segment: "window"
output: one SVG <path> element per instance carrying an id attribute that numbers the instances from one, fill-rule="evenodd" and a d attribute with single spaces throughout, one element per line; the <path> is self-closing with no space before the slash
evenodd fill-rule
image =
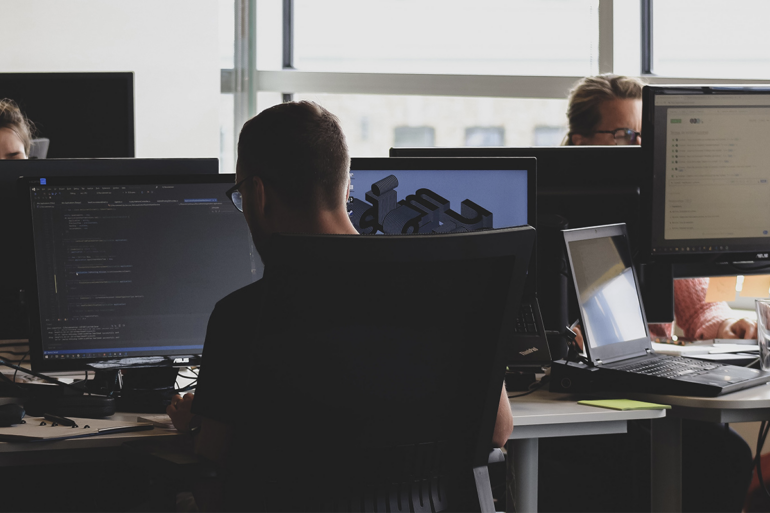
<path id="1" fill-rule="evenodd" d="M 448 146 L 500 144 L 514 146 L 560 145 L 566 131 L 566 95 L 576 80 L 585 75 L 607 72 L 639 75 L 648 55 L 653 55 L 651 83 L 689 83 L 723 77 L 738 83 L 751 79 L 770 79 L 770 34 L 762 24 L 770 16 L 770 3 L 765 0 L 681 0 L 673 1 L 636 0 L 385 0 L 219 0 L 223 10 L 222 27 L 234 20 L 236 30 L 222 29 L 223 94 L 235 93 L 233 100 L 222 98 L 222 169 L 231 169 L 239 125 L 259 111 L 289 98 L 315 100 L 340 117 L 353 156 L 385 156 L 391 146 L 402 144 Z M 646 52 L 640 41 L 650 26 L 652 53 Z M 231 104 L 237 113 L 231 118 L 224 114 Z M 651 17 L 644 17 L 645 7 L 654 4 Z M 240 96 L 250 91 L 254 97 L 246 101 Z M 234 36 L 239 50 L 231 54 Z"/>
<path id="2" fill-rule="evenodd" d="M 410 126 L 397 126 L 394 130 L 394 147 L 430 147 L 435 146 L 435 130 L 433 127 L 425 126 L 414 127 Z"/>
<path id="3" fill-rule="evenodd" d="M 504 127 L 470 127 L 465 129 L 465 146 L 473 146 L 477 147 L 490 146 L 505 146 L 505 131 Z"/>
<path id="4" fill-rule="evenodd" d="M 376 95 L 294 94 L 294 99 L 315 101 L 337 115 L 347 138 L 352 156 L 387 156 L 390 146 L 438 146 L 443 147 L 505 145 L 518 146 L 531 146 L 536 138 L 536 127 L 542 123 L 558 127 L 562 136 L 566 131 L 566 100 L 549 100 L 502 98 L 485 98 Z"/>
<path id="5" fill-rule="evenodd" d="M 297 70 L 394 73 L 444 73 L 508 75 L 584 75 L 598 72 L 598 0 L 436 0 L 294 0 L 294 66 Z"/>
<path id="6" fill-rule="evenodd" d="M 653 71 L 658 75 L 676 77 L 694 77 L 748 79 L 770 79 L 770 32 L 767 28 L 767 21 L 770 17 L 770 3 L 765 0 L 742 0 L 730 2 L 719 0 L 679 0 L 654 2 L 653 15 Z"/>

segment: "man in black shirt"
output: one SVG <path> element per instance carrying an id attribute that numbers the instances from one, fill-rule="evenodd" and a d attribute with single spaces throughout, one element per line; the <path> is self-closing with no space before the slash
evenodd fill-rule
<path id="1" fill-rule="evenodd" d="M 349 157 L 346 143 L 338 118 L 313 102 L 291 102 L 278 105 L 264 111 L 244 125 L 239 138 L 235 185 L 230 191 L 233 202 L 244 214 L 256 247 L 264 261 L 269 261 L 269 238 L 275 233 L 358 234 L 349 219 L 346 206 L 349 190 Z M 249 391 L 269 387 L 271 383 L 259 383 L 260 373 L 240 367 L 234 359 L 252 353 L 264 354 L 259 347 L 256 320 L 264 292 L 263 282 L 256 282 L 229 295 L 217 304 L 209 321 L 196 393 L 174 398 L 167 411 L 180 431 L 188 430 L 192 424 L 199 431 L 195 444 L 197 453 L 220 464 L 227 464 L 228 447 L 236 445 L 235 423 L 246 409 L 259 409 L 262 405 L 249 403 Z M 493 438 L 494 445 L 500 446 L 505 443 L 513 427 L 509 402 L 503 386 Z M 286 398 L 299 404 L 301 398 Z"/>

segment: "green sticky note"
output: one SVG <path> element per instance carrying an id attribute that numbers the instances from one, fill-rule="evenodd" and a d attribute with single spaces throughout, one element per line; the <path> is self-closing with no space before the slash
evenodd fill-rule
<path id="1" fill-rule="evenodd" d="M 660 404 L 624 399 L 613 399 L 609 400 L 584 400 L 578 401 L 578 404 L 593 406 L 612 409 L 625 411 L 630 410 L 646 410 L 671 409 L 671 405 L 664 405 Z"/>

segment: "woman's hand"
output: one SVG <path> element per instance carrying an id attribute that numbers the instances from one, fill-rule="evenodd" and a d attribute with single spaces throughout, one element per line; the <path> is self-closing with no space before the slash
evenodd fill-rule
<path id="1" fill-rule="evenodd" d="M 734 339 L 752 339 L 757 338 L 757 327 L 756 322 L 746 318 L 740 319 L 725 319 L 718 329 L 717 338 Z"/>

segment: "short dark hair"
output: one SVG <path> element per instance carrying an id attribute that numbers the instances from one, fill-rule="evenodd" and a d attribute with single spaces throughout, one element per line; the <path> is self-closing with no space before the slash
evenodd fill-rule
<path id="1" fill-rule="evenodd" d="M 279 195 L 290 207 L 301 211 L 318 210 L 332 210 L 340 206 L 348 180 L 350 160 L 346 141 L 337 117 L 314 102 L 300 101 L 283 103 L 267 109 L 245 123 L 241 131 L 238 144 L 238 165 L 243 176 L 258 176 Z"/>

